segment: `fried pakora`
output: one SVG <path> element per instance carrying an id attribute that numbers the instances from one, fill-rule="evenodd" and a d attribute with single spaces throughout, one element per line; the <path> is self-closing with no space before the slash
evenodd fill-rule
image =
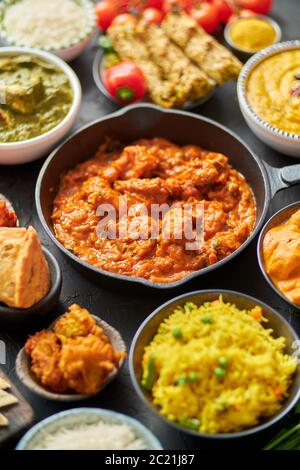
<path id="1" fill-rule="evenodd" d="M 102 384 L 106 381 L 109 374 L 118 366 L 119 360 L 123 356 L 119 353 L 116 353 L 106 337 L 100 338 L 94 335 L 90 334 L 88 336 L 69 340 L 67 343 L 63 344 L 60 358 L 59 367 L 68 383 L 70 387 L 78 393 L 89 394 L 95 394 L 101 388 Z"/>
<path id="2" fill-rule="evenodd" d="M 53 332 L 44 330 L 29 338 L 25 346 L 25 351 L 31 358 L 31 369 L 38 378 L 42 384 L 54 392 L 61 393 L 65 392 L 69 389 L 67 382 L 65 381 L 62 373 L 58 366 L 60 358 L 61 346 L 60 342 L 56 335 Z"/>
<path id="3" fill-rule="evenodd" d="M 42 331 L 29 338 L 25 346 L 25 352 L 31 357 L 31 370 L 43 385 L 53 392 L 60 393 L 72 392 L 83 394 L 96 394 L 103 386 L 112 372 L 120 367 L 121 360 L 126 357 L 126 352 L 116 352 L 102 328 L 97 325 L 96 321 L 86 309 L 75 304 L 70 307 L 68 312 L 56 321 L 52 331 Z"/>
<path id="4" fill-rule="evenodd" d="M 100 337 L 104 335 L 103 329 L 97 325 L 95 320 L 86 309 L 82 308 L 76 304 L 69 307 L 69 312 L 64 315 L 59 319 L 56 322 L 54 326 L 54 331 L 57 336 L 63 344 L 64 343 L 72 338 L 83 337 L 92 334 L 96 336 Z"/>

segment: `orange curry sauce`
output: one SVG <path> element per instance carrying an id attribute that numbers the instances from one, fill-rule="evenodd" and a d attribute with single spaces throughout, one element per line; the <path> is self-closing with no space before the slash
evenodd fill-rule
<path id="1" fill-rule="evenodd" d="M 60 187 L 55 200 L 52 218 L 57 239 L 69 250 L 85 261 L 101 269 L 128 276 L 140 277 L 156 282 L 168 283 L 176 281 L 195 271 L 215 263 L 235 251 L 250 235 L 254 226 L 256 213 L 255 202 L 252 192 L 243 176 L 230 166 L 227 157 L 221 154 L 205 151 L 199 147 L 192 145 L 180 147 L 159 137 L 151 140 L 140 140 L 126 147 L 118 143 L 109 141 L 102 145 L 93 158 L 77 166 L 62 177 Z M 100 204 L 109 204 L 114 206 L 118 214 L 120 196 L 127 196 L 128 208 L 143 204 L 148 208 L 153 204 L 169 204 L 173 209 L 164 216 L 170 218 L 170 213 L 175 211 L 175 216 L 172 220 L 176 221 L 176 209 L 188 203 L 193 207 L 201 202 L 204 207 L 204 242 L 198 250 L 186 250 L 186 238 L 177 239 L 172 230 L 169 239 L 162 236 L 163 217 L 159 222 L 159 235 L 154 239 L 136 239 L 131 229 L 128 236 L 117 239 L 104 239 L 99 236 L 97 227 L 102 217 L 95 213 Z M 151 227 L 151 211 L 148 216 L 139 217 L 139 226 L 146 224 Z M 128 214 L 129 225 L 140 214 Z M 118 215 L 115 226 L 118 234 Z M 176 222 L 172 228 L 176 231 Z"/>

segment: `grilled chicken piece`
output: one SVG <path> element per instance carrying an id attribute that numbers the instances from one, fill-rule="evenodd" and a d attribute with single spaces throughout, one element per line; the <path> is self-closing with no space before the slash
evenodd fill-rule
<path id="1" fill-rule="evenodd" d="M 216 41 L 213 37 L 208 34 L 188 15 L 182 12 L 168 14 L 162 22 L 161 27 L 167 36 L 175 42 L 193 62 L 194 62 L 211 78 L 220 85 L 227 81 L 237 79 L 242 67 L 242 63 L 227 49 Z"/>

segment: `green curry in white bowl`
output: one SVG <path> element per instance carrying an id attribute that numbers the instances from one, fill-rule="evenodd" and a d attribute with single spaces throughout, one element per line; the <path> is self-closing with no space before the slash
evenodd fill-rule
<path id="1" fill-rule="evenodd" d="M 0 113 L 0 143 L 21 142 L 44 134 L 57 126 L 69 113 L 73 100 L 73 90 L 68 77 L 60 67 L 35 55 L 27 54 L 20 55 L 0 57 L 0 94 L 1 98 Z"/>

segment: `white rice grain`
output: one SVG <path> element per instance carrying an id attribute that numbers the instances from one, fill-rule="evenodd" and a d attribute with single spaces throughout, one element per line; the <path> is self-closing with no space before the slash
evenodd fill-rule
<path id="1" fill-rule="evenodd" d="M 132 429 L 126 424 L 112 424 L 99 421 L 98 423 L 82 424 L 72 428 L 68 427 L 62 428 L 54 433 L 43 432 L 39 442 L 30 449 L 32 450 L 141 450 L 146 448 L 145 443 L 140 439 L 136 437 Z"/>
<path id="2" fill-rule="evenodd" d="M 88 24 L 88 16 L 87 11 L 73 0 L 22 0 L 8 7 L 5 13 L 3 24 L 9 39 L 19 44 L 30 47 L 48 47 L 54 49 L 61 47 L 64 44 L 70 44 L 78 39 L 81 33 L 85 31 Z"/>

